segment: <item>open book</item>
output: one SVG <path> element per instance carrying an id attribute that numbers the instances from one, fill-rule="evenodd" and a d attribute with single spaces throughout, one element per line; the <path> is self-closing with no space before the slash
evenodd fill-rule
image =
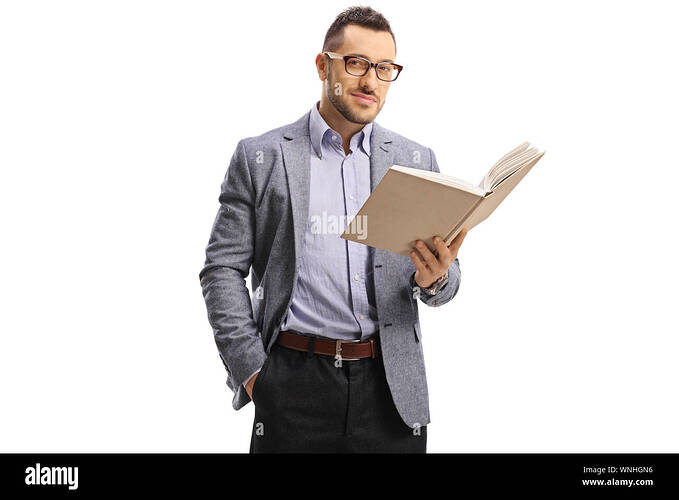
<path id="1" fill-rule="evenodd" d="M 390 168 L 342 234 L 342 238 L 407 256 L 414 246 L 415 240 L 420 239 L 426 243 L 430 249 L 434 251 L 433 236 L 441 235 L 448 246 L 464 226 L 470 229 L 486 219 L 544 154 L 525 142 L 501 158 L 489 171 L 478 186 L 460 179 L 440 173 L 395 165 Z"/>

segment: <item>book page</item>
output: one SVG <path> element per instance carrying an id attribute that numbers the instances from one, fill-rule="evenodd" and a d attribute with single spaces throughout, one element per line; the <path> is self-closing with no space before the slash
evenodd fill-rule
<path id="1" fill-rule="evenodd" d="M 428 179 L 438 182 L 442 184 L 462 189 L 468 192 L 482 196 L 486 193 L 483 189 L 467 181 L 448 175 L 437 172 L 426 171 L 415 168 L 395 165 L 390 168 L 406 174 Z"/>
<path id="2" fill-rule="evenodd" d="M 543 155 L 535 147 L 529 147 L 529 142 L 525 142 L 502 157 L 491 169 L 485 176 L 480 185 L 486 192 L 490 192 L 497 188 L 501 183 L 513 174 L 528 164 L 537 157 Z"/>

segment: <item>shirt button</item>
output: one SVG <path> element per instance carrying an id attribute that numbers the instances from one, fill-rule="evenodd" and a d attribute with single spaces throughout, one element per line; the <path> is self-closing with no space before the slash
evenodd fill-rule
<path id="1" fill-rule="evenodd" d="M 336 134 L 335 136 L 334 134 L 332 137 L 333 140 L 336 140 L 337 138 Z"/>
<path id="2" fill-rule="evenodd" d="M 366 317 L 362 314 L 360 316 L 361 321 L 362 320 Z"/>
<path id="3" fill-rule="evenodd" d="M 360 277 L 359 274 L 355 274 L 354 276 L 354 280 L 357 281 L 361 278 Z"/>
<path id="4" fill-rule="evenodd" d="M 351 194 L 350 193 L 349 198 L 352 200 L 354 200 L 354 196 Z"/>

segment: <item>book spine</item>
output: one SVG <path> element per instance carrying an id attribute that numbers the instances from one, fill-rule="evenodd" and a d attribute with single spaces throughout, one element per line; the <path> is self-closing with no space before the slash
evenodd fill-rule
<path id="1" fill-rule="evenodd" d="M 481 202 L 486 198 L 481 196 L 470 208 L 461 219 L 446 236 L 444 240 L 448 247 L 452 242 L 453 236 L 466 222 L 476 209 Z"/>

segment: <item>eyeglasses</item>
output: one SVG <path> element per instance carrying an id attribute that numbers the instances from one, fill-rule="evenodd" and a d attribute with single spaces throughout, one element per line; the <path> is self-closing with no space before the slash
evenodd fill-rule
<path id="1" fill-rule="evenodd" d="M 345 71 L 352 76 L 365 76 L 371 68 L 374 67 L 378 79 L 384 81 L 391 82 L 396 80 L 404 66 L 389 62 L 384 62 L 374 63 L 362 57 L 356 56 L 343 55 L 332 52 L 325 52 L 323 53 L 332 59 L 343 59 L 345 64 Z"/>

